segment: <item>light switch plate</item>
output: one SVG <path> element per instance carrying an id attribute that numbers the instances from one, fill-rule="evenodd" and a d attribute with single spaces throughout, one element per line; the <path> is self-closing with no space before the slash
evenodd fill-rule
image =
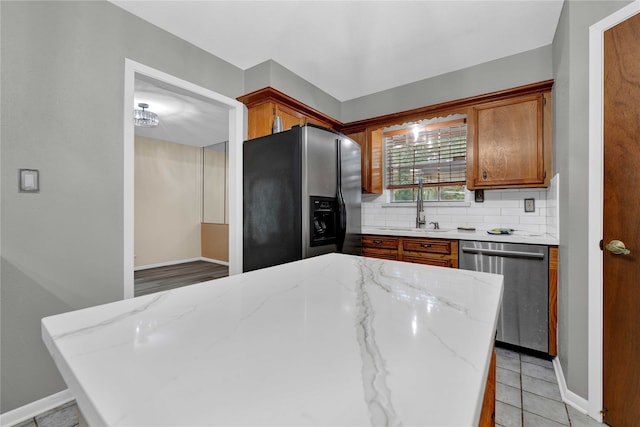
<path id="1" fill-rule="evenodd" d="M 19 169 L 19 191 L 29 193 L 35 193 L 39 192 L 39 171 L 35 169 Z"/>
<path id="2" fill-rule="evenodd" d="M 530 198 L 528 199 L 524 199 L 524 211 L 527 212 L 535 212 L 535 200 L 534 198 Z"/>

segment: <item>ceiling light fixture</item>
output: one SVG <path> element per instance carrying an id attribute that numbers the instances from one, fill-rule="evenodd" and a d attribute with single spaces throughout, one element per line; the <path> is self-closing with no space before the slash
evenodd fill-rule
<path id="1" fill-rule="evenodd" d="M 144 110 L 150 106 L 145 103 L 139 103 L 138 106 L 142 109 L 134 109 L 133 116 L 133 121 L 135 126 L 144 127 L 154 127 L 159 124 L 158 115 L 150 111 Z"/>

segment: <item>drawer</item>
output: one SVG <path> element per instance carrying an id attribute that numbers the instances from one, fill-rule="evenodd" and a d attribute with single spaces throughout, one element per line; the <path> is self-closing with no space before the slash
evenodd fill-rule
<path id="1" fill-rule="evenodd" d="M 398 246 L 398 238 L 393 237 L 379 236 L 368 236 L 366 235 L 362 237 L 362 244 L 363 248 L 373 248 L 390 249 L 397 250 Z"/>
<path id="2" fill-rule="evenodd" d="M 363 247 L 362 251 L 362 255 L 366 257 L 379 258 L 381 259 L 396 260 L 398 259 L 398 252 L 394 249 L 387 249 L 371 248 Z"/>
<path id="3" fill-rule="evenodd" d="M 447 240 L 423 239 L 403 239 L 403 250 L 406 251 L 423 252 L 445 254 L 452 254 L 451 245 L 451 241 Z"/>
<path id="4" fill-rule="evenodd" d="M 408 262 L 435 266 L 444 267 L 453 267 L 451 259 L 447 258 L 425 258 L 409 256 L 403 256 L 403 261 Z"/>

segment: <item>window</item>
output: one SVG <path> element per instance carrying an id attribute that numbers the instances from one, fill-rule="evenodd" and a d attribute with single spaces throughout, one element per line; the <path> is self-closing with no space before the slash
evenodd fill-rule
<path id="1" fill-rule="evenodd" d="M 423 199 L 433 201 L 455 201 L 464 200 L 466 180 L 466 147 L 467 133 L 466 118 L 444 122 L 411 126 L 413 127 L 385 131 L 383 135 L 386 151 L 386 176 L 387 188 L 391 190 L 391 200 L 396 202 L 416 200 L 417 180 L 421 176 L 423 184 Z"/>

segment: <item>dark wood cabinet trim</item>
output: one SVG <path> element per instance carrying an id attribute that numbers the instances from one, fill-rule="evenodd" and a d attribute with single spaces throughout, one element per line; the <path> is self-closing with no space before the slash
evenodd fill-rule
<path id="1" fill-rule="evenodd" d="M 495 347 L 491 354 L 491 362 L 487 380 L 485 387 L 485 391 L 482 410 L 480 420 L 478 426 L 481 427 L 495 427 L 495 403 L 496 381 L 496 360 Z"/>
<path id="2" fill-rule="evenodd" d="M 425 119 L 437 116 L 444 116 L 449 114 L 458 113 L 482 103 L 501 100 L 523 95 L 534 94 L 550 90 L 554 84 L 554 80 L 548 80 L 540 82 L 534 83 L 466 98 L 460 99 L 400 112 L 347 123 L 342 125 L 339 130 L 344 133 L 352 133 L 361 131 L 367 128 L 375 129 L 405 122 Z"/>
<path id="3" fill-rule="evenodd" d="M 306 116 L 329 123 L 335 129 L 343 133 L 353 133 L 387 126 L 408 121 L 425 119 L 430 116 L 445 115 L 456 112 L 487 102 L 496 101 L 513 97 L 538 93 L 550 90 L 554 84 L 554 80 L 546 80 L 539 82 L 460 99 L 376 117 L 345 123 L 335 119 L 271 87 L 266 87 L 241 96 L 236 99 L 244 104 L 249 108 L 271 101 L 286 105 Z"/>
<path id="4" fill-rule="evenodd" d="M 548 325 L 549 329 L 548 333 L 549 337 L 548 348 L 549 348 L 548 353 L 552 356 L 557 356 L 557 298 L 558 276 L 558 246 L 553 246 L 549 248 L 549 288 L 548 292 L 549 300 L 549 314 Z"/>
<path id="5" fill-rule="evenodd" d="M 343 124 L 339 121 L 279 91 L 271 87 L 267 87 L 241 96 L 236 99 L 244 104 L 249 109 L 267 102 L 273 102 L 284 105 L 303 116 L 315 119 L 328 124 L 335 130 L 341 130 Z"/>

